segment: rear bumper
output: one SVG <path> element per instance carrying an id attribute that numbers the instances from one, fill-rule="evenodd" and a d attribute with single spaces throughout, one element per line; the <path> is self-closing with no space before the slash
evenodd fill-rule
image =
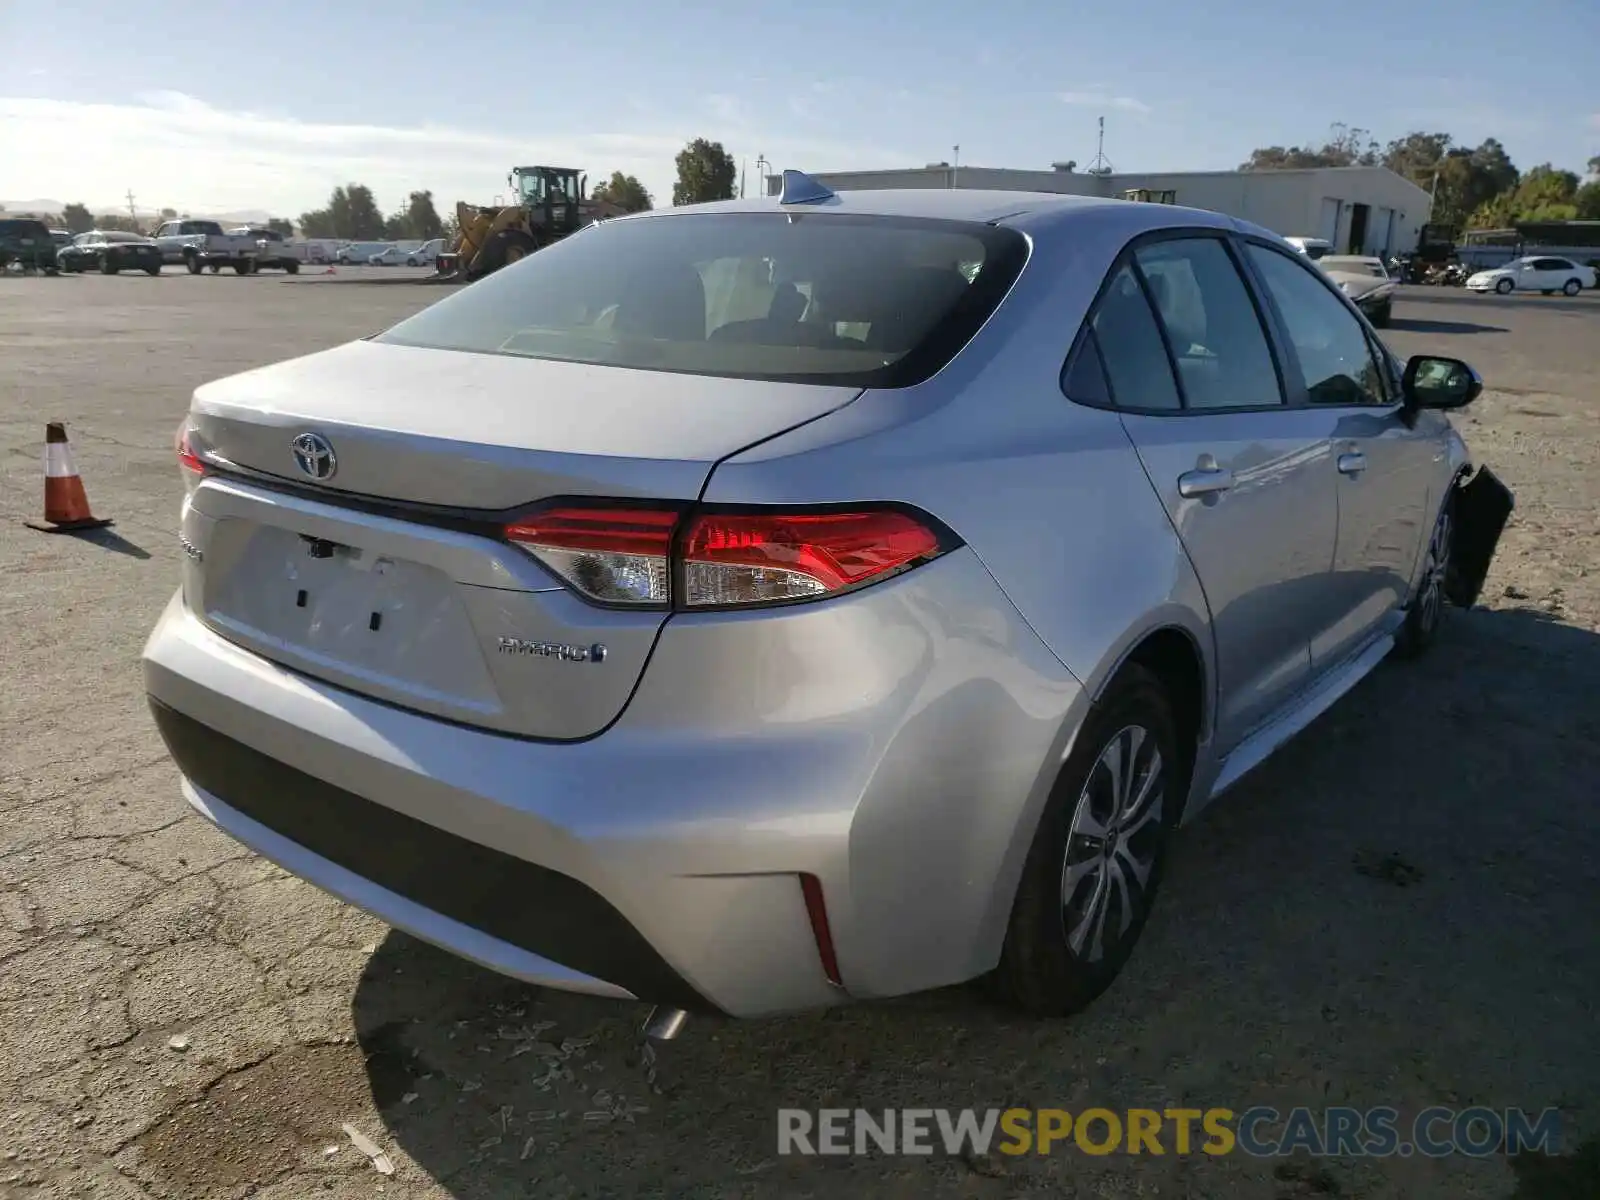
<path id="1" fill-rule="evenodd" d="M 1080 688 L 1017 615 L 969 550 L 814 611 L 673 618 L 624 716 L 602 736 L 580 743 L 543 743 L 472 729 L 373 701 L 285 669 L 218 637 L 174 597 L 145 646 L 144 677 L 158 725 L 184 776 L 189 803 L 228 833 L 311 882 L 422 938 L 498 971 L 552 987 L 754 1016 L 937 987 L 977 976 L 996 962 L 1018 874 L 1058 758 L 1088 703 Z M 802 872 L 820 879 L 844 987 L 826 980 L 799 881 Z"/>

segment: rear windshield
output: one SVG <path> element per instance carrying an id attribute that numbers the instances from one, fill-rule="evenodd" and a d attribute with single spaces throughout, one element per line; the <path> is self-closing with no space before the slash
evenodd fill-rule
<path id="1" fill-rule="evenodd" d="M 144 236 L 127 232 L 110 231 L 100 234 L 106 242 L 124 243 L 131 242 L 143 242 L 147 240 Z"/>
<path id="2" fill-rule="evenodd" d="M 864 387 L 905 387 L 933 375 L 960 350 L 1002 300 L 1026 258 L 1026 241 L 1015 231 L 966 222 L 821 213 L 711 213 L 620 219 L 580 232 L 470 286 L 376 337 L 379 342 L 697 374 Z"/>

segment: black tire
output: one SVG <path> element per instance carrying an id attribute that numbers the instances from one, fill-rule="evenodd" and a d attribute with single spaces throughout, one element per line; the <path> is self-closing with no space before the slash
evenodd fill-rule
<path id="1" fill-rule="evenodd" d="M 298 274 L 300 266 L 299 262 L 291 260 L 284 263 L 284 268 L 287 274 L 292 275 Z"/>
<path id="2" fill-rule="evenodd" d="M 1374 312 L 1372 319 L 1373 326 L 1381 329 L 1390 327 L 1392 319 L 1392 304 L 1387 304 Z"/>
<path id="3" fill-rule="evenodd" d="M 1508 294 L 1513 290 L 1514 286 L 1513 282 L 1509 279 L 1501 279 L 1496 284 L 1494 289 L 1497 294 L 1504 295 Z"/>
<path id="4" fill-rule="evenodd" d="M 104 275 L 116 275 L 120 269 L 115 260 L 111 256 L 107 255 L 102 257 L 100 264 L 100 272 Z"/>
<path id="5" fill-rule="evenodd" d="M 207 264 L 211 273 L 215 275 L 220 273 L 223 264 L 219 262 L 212 262 Z"/>
<path id="6" fill-rule="evenodd" d="M 147 275 L 153 276 L 157 276 L 161 274 L 162 268 L 161 264 L 157 263 L 143 268 Z"/>
<path id="7" fill-rule="evenodd" d="M 193 275 L 197 275 L 201 273 L 202 269 L 202 264 L 197 255 L 187 253 L 184 257 L 184 261 L 187 271 Z"/>
<path id="8" fill-rule="evenodd" d="M 250 274 L 250 260 L 236 260 L 231 264 L 236 274 L 242 276 Z"/>
<path id="9" fill-rule="evenodd" d="M 530 236 L 519 230 L 502 230 L 485 247 L 477 260 L 474 278 L 494 272 L 535 252 L 539 244 Z"/>
<path id="10" fill-rule="evenodd" d="M 1407 660 L 1419 658 L 1429 650 L 1436 640 L 1448 602 L 1444 591 L 1454 529 L 1454 493 L 1455 481 L 1440 508 L 1426 548 L 1416 592 L 1408 604 L 1405 620 L 1395 637 L 1394 656 Z"/>
<path id="11" fill-rule="evenodd" d="M 1573 297 L 1579 294 L 1582 289 L 1581 283 L 1576 279 L 1569 279 L 1563 286 L 1562 290 L 1563 294 L 1569 297 Z"/>
<path id="12" fill-rule="evenodd" d="M 1034 1015 L 1066 1016 L 1083 1010 L 1108 988 L 1130 958 L 1159 889 L 1168 845 L 1182 811 L 1193 748 L 1181 746 L 1168 694 L 1157 676 L 1135 663 L 1125 666 L 1089 715 L 1047 801 L 1020 880 L 994 982 L 1009 1002 Z M 1126 752 L 1129 731 L 1144 730 L 1143 749 L 1137 749 L 1131 766 L 1134 790 L 1151 746 L 1159 753 L 1161 774 L 1147 804 L 1131 815 L 1132 835 L 1121 839 L 1114 824 L 1110 837 L 1099 842 L 1073 828 L 1079 815 L 1105 806 L 1111 776 L 1100 760 L 1116 746 Z M 1104 902 L 1102 923 L 1128 918 L 1109 946 L 1091 929 L 1077 950 L 1070 944 L 1072 919 L 1086 883 Z M 1124 853 L 1138 838 L 1138 854 L 1149 862 L 1142 887 L 1133 880 L 1113 887 L 1113 868 L 1126 881 Z M 1071 895 L 1063 895 L 1069 851 L 1075 863 L 1092 873 L 1079 879 Z"/>

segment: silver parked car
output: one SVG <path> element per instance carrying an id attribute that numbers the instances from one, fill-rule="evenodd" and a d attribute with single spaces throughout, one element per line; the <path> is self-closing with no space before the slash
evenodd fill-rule
<path id="1" fill-rule="evenodd" d="M 794 173 L 783 196 L 629 215 L 580 232 L 370 338 L 202 386 L 182 427 L 184 579 L 143 652 L 149 699 L 192 806 L 233 836 L 320 887 L 479 964 L 556 988 L 747 1017 L 911 992 L 992 974 L 1030 1012 L 1068 1014 L 1094 999 L 1126 963 L 1151 908 L 1173 832 L 1396 650 L 1416 654 L 1434 638 L 1445 602 L 1473 604 L 1511 505 L 1510 492 L 1469 456 L 1443 412 L 1474 400 L 1482 383 L 1455 359 L 1393 360 L 1351 302 L 1308 260 L 1271 233 L 1215 213 L 1124 201 L 956 190 L 836 194 Z"/>

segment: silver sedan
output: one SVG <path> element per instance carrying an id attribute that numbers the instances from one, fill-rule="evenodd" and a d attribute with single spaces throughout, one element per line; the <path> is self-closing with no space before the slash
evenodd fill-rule
<path id="1" fill-rule="evenodd" d="M 958 190 L 836 194 L 793 173 L 782 197 L 641 213 L 586 229 L 368 339 L 201 386 L 181 428 L 183 580 L 143 652 L 149 700 L 191 805 L 230 834 L 318 886 L 491 969 L 556 988 L 749 1017 L 906 993 L 991 975 L 1029 1012 L 1066 1015 L 1099 996 L 1128 961 L 1155 898 L 1174 833 L 1387 657 L 1426 651 L 1449 604 L 1473 604 L 1511 506 L 1510 492 L 1471 459 L 1445 413 L 1473 401 L 1483 385 L 1466 364 L 1444 357 L 1395 361 L 1346 295 L 1276 235 L 1215 213 L 1122 201 Z"/>

